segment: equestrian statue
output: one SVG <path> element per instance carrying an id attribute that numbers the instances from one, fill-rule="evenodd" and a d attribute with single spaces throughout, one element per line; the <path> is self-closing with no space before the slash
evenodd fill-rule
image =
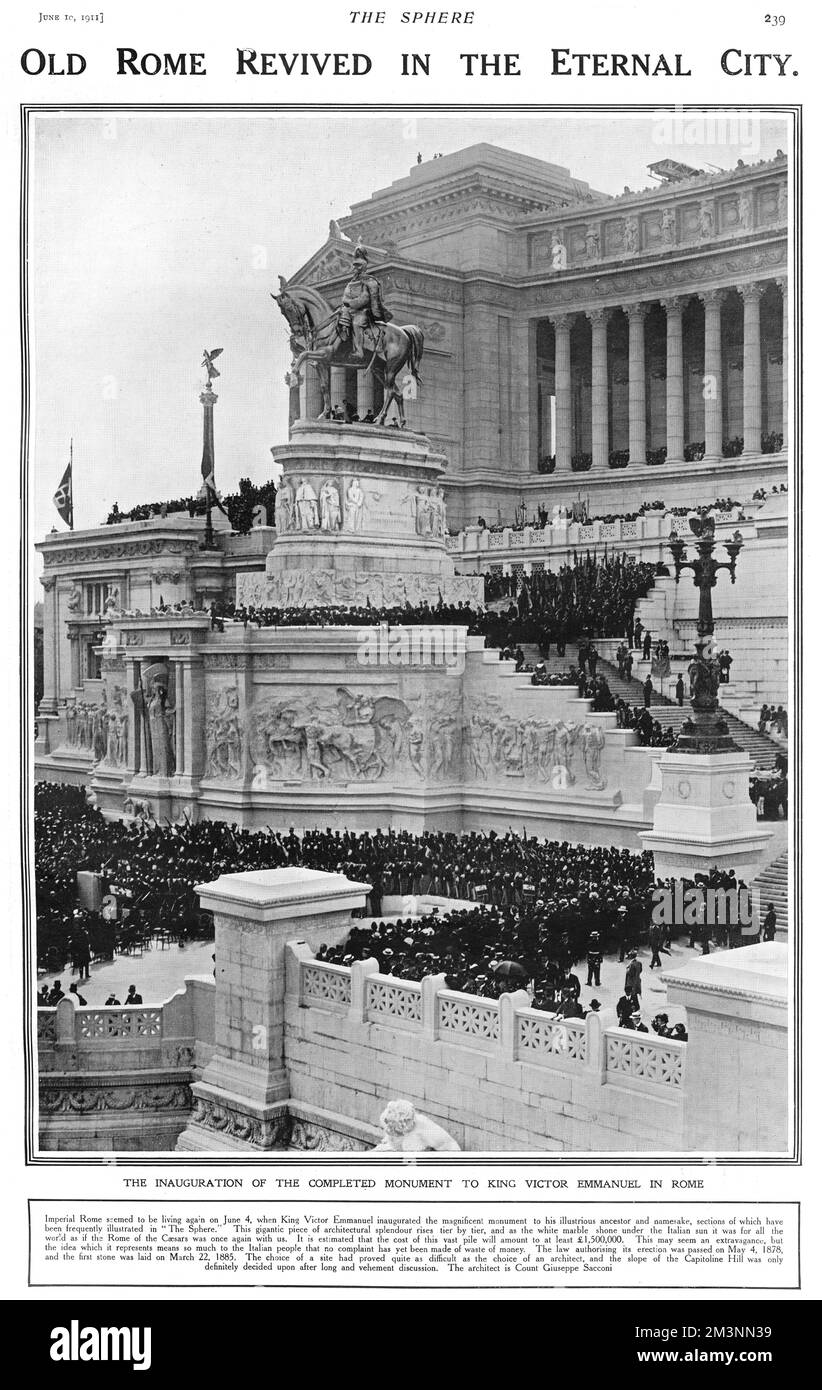
<path id="1" fill-rule="evenodd" d="M 383 425 L 392 402 L 396 403 L 397 420 L 401 428 L 406 426 L 403 387 L 396 380 L 405 367 L 415 383 L 421 384 L 419 368 L 424 348 L 424 335 L 420 328 L 414 325 L 396 326 L 383 302 L 380 282 L 369 273 L 368 254 L 360 239 L 354 251 L 352 278 L 345 287 L 339 308 L 333 310 L 312 287 L 289 286 L 281 275 L 279 293 L 272 296 L 289 324 L 293 357 L 290 377 L 298 381 L 304 364 L 310 361 L 318 375 L 322 397 L 321 420 L 331 414 L 331 367 L 336 366 L 371 372 L 383 388 L 383 404 L 374 424 Z"/>

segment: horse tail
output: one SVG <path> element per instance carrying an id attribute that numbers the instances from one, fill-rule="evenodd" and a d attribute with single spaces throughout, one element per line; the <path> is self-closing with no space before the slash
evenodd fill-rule
<path id="1" fill-rule="evenodd" d="M 414 379 L 421 385 L 422 381 L 419 371 L 419 367 L 424 349 L 424 335 L 422 330 L 414 325 L 405 325 L 404 332 L 408 335 L 410 346 L 408 365 Z"/>

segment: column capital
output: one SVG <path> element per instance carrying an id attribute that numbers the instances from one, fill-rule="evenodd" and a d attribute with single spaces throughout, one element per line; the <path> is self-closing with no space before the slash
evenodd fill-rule
<path id="1" fill-rule="evenodd" d="M 788 283 L 787 276 L 779 276 L 774 278 L 773 284 L 774 283 L 783 297 L 784 299 L 787 295 L 788 289 Z"/>
<path id="2" fill-rule="evenodd" d="M 586 311 L 586 316 L 593 327 L 606 325 L 611 317 L 613 311 L 611 307 L 596 307 L 598 308 Z"/>
<path id="3" fill-rule="evenodd" d="M 729 292 L 728 286 L 704 291 L 699 294 L 698 297 L 706 308 L 710 306 L 720 306 L 727 296 Z"/>
<path id="4" fill-rule="evenodd" d="M 753 282 L 737 286 L 738 290 L 745 304 L 758 302 L 765 290 L 765 285 L 761 282 Z"/>
<path id="5" fill-rule="evenodd" d="M 640 302 L 623 306 L 623 311 L 629 320 L 644 320 L 648 313 L 650 306 L 648 302 Z"/>
<path id="6" fill-rule="evenodd" d="M 40 576 L 40 582 L 45 592 L 50 592 L 55 588 L 56 580 L 54 576 L 44 577 L 46 576 Z"/>
<path id="7" fill-rule="evenodd" d="M 576 316 L 573 313 L 562 312 L 548 316 L 549 320 L 556 332 L 571 328 L 573 320 Z"/>
<path id="8" fill-rule="evenodd" d="M 661 299 L 659 301 L 668 316 L 675 314 L 681 314 L 688 297 L 680 295 L 674 295 Z"/>

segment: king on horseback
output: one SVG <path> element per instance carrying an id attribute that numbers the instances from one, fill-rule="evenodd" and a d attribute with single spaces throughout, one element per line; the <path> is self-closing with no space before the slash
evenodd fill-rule
<path id="1" fill-rule="evenodd" d="M 342 297 L 338 324 L 341 341 L 350 341 L 350 361 L 352 365 L 365 359 L 365 346 L 374 351 L 379 351 L 383 343 L 382 327 L 394 317 L 385 307 L 379 280 L 368 274 L 369 268 L 367 250 L 359 239 L 353 257 L 353 277 L 345 287 Z"/>
<path id="2" fill-rule="evenodd" d="M 424 348 L 424 332 L 415 325 L 397 326 L 385 305 L 379 280 L 369 272 L 368 254 L 360 239 L 353 253 L 352 277 L 346 285 L 338 308 L 333 311 L 312 285 L 290 285 L 280 276 L 280 293 L 272 295 L 288 323 L 294 357 L 288 379 L 291 384 L 299 380 L 305 363 L 310 362 L 318 374 L 323 406 L 320 420 L 331 416 L 331 366 L 338 366 L 371 372 L 383 388 L 383 404 L 374 424 L 383 425 L 392 402 L 396 405 L 398 423 L 405 428 L 404 396 L 408 386 L 420 384 L 419 368 Z M 409 374 L 400 385 L 397 379 L 404 367 Z"/>

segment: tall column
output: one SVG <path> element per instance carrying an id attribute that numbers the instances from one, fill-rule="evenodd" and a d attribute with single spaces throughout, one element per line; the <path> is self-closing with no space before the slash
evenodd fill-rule
<path id="1" fill-rule="evenodd" d="M 743 457 L 749 457 L 761 453 L 761 352 L 760 329 L 760 301 L 764 286 L 758 283 L 741 286 L 744 309 L 743 384 Z"/>
<path id="2" fill-rule="evenodd" d="M 556 472 L 570 472 L 573 444 L 573 421 L 571 379 L 571 345 L 570 338 L 572 315 L 562 314 L 552 318 L 555 335 L 555 390 Z"/>
<path id="3" fill-rule="evenodd" d="M 129 720 L 129 739 L 128 743 L 129 761 L 129 767 L 132 773 L 146 772 L 150 770 L 143 766 L 143 742 L 141 708 L 139 698 L 135 698 L 141 687 L 141 665 L 139 660 L 131 660 L 129 664 L 130 668 L 130 686 L 131 704 Z"/>
<path id="4" fill-rule="evenodd" d="M 628 364 L 629 380 L 629 463 L 646 463 L 646 388 L 645 365 L 645 319 L 648 305 L 635 303 L 626 308 L 629 326 L 629 360 Z"/>
<path id="5" fill-rule="evenodd" d="M 789 324 L 787 279 L 781 276 L 776 282 L 781 294 L 782 306 L 782 421 L 783 449 L 788 448 L 789 396 Z"/>
<path id="6" fill-rule="evenodd" d="M 311 363 L 305 363 L 302 368 L 302 379 L 300 387 L 300 418 L 309 422 L 320 418 L 323 406 L 321 389 L 318 375 Z"/>
<path id="7" fill-rule="evenodd" d="M 341 367 L 331 367 L 331 407 L 342 406 L 343 402 L 346 397 L 346 370 Z"/>
<path id="8" fill-rule="evenodd" d="M 723 433 L 722 428 L 722 362 L 721 307 L 726 291 L 718 289 L 707 291 L 701 295 L 705 314 L 703 391 L 705 415 L 705 461 L 718 461 L 722 456 Z"/>
<path id="9" fill-rule="evenodd" d="M 609 311 L 604 308 L 588 312 L 592 330 L 592 379 L 591 400 L 592 422 L 592 470 L 597 471 L 607 470 L 609 447 L 607 329 Z"/>
<path id="10" fill-rule="evenodd" d="M 682 461 L 684 450 L 684 415 L 682 317 L 683 297 L 676 296 L 663 301 L 666 314 L 666 385 L 667 463 Z"/>
<path id="11" fill-rule="evenodd" d="M 185 688 L 185 664 L 180 660 L 173 662 L 174 678 L 175 736 L 175 774 L 180 775 L 186 771 L 185 722 L 186 695 Z"/>
<path id="12" fill-rule="evenodd" d="M 59 673 L 58 650 L 59 640 L 58 617 L 59 611 L 57 586 L 55 577 L 45 577 L 40 580 L 44 590 L 43 613 L 43 660 L 44 666 L 43 695 L 40 702 L 39 714 L 56 714 L 59 691 Z"/>
<path id="13" fill-rule="evenodd" d="M 358 371 L 357 376 L 357 398 L 356 405 L 358 414 L 361 420 L 369 410 L 373 410 L 374 402 L 374 379 L 372 371 Z"/>

